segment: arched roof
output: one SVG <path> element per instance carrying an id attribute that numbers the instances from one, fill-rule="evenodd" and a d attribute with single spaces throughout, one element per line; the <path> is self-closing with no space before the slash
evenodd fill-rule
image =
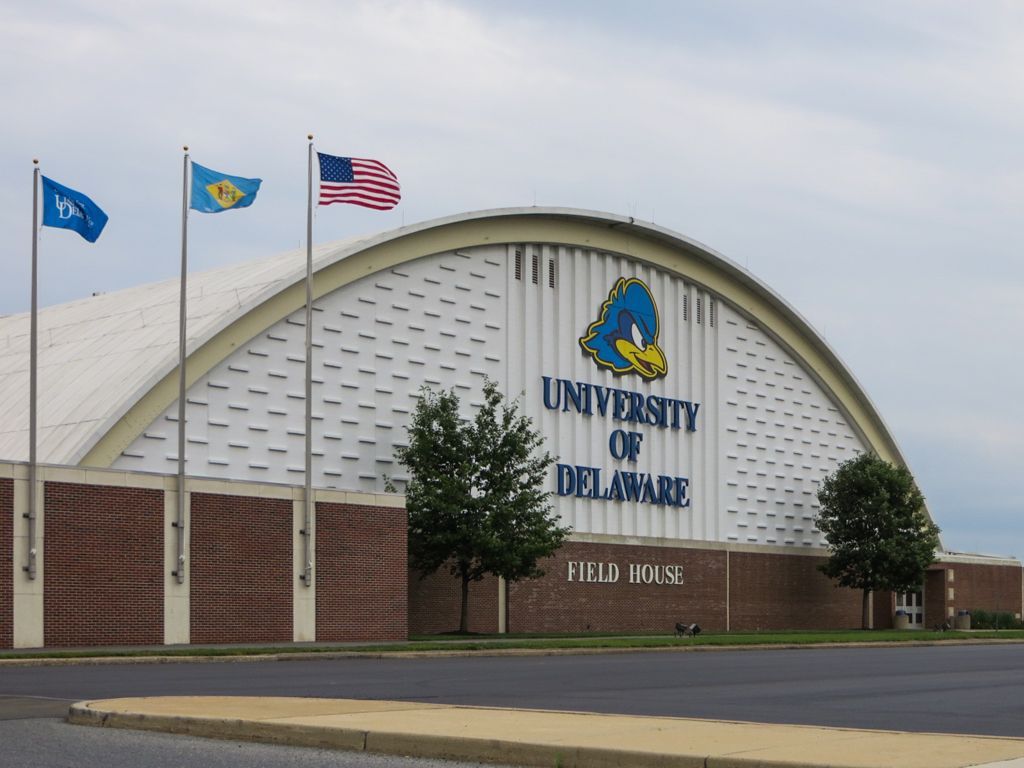
<path id="1" fill-rule="evenodd" d="M 93 296 L 39 311 L 38 461 L 57 464 L 77 464 L 87 447 L 98 440 L 107 425 L 115 421 L 168 372 L 177 372 L 178 350 L 179 280 L 173 279 Z M 188 275 L 187 349 L 194 350 L 227 321 L 254 308 L 283 287 L 305 277 L 305 250 L 296 250 L 265 259 Z M 0 317 L 0 459 L 28 460 L 29 339 L 30 317 L 28 313 Z M 313 251 L 316 264 L 348 245 L 348 241 L 319 246 Z"/>
<path id="2" fill-rule="evenodd" d="M 314 252 L 314 295 L 318 297 L 365 276 L 429 254 L 486 244 L 530 242 L 585 246 L 634 257 L 683 276 L 723 297 L 749 316 L 798 358 L 839 405 L 868 445 L 883 458 L 905 464 L 896 442 L 862 387 L 829 345 L 794 308 L 752 274 L 712 249 L 668 229 L 627 217 L 578 209 L 530 207 L 471 212 L 404 227 L 370 237 L 318 246 Z M 39 461 L 107 467 L 176 398 L 178 281 L 170 280 L 47 308 L 40 313 L 39 413 L 40 417 Z M 189 276 L 187 371 L 190 384 L 250 338 L 304 305 L 304 256 L 301 249 L 263 260 Z M 0 318 L 0 458 L 27 459 L 28 314 Z"/>

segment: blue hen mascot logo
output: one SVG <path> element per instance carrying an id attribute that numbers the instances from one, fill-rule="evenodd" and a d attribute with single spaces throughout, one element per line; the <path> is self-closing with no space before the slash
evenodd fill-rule
<path id="1" fill-rule="evenodd" d="M 636 278 L 619 278 L 601 307 L 599 318 L 588 326 L 586 334 L 578 340 L 583 350 L 591 355 L 597 365 L 610 369 L 617 374 L 635 373 L 650 381 L 667 374 L 667 362 L 664 354 L 658 345 L 660 327 L 658 310 L 650 290 L 644 282 Z"/>

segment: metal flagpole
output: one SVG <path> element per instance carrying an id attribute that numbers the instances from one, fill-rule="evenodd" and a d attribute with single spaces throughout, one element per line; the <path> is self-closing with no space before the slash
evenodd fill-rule
<path id="1" fill-rule="evenodd" d="M 305 477 L 304 500 L 304 519 L 302 531 L 304 546 L 304 567 L 302 579 L 306 587 L 310 587 L 312 583 L 311 529 L 314 503 L 312 493 L 312 315 L 312 185 L 313 159 L 313 134 L 308 134 L 307 223 L 305 333 Z"/>
<path id="2" fill-rule="evenodd" d="M 28 562 L 24 567 L 29 579 L 36 579 L 36 534 L 37 512 L 36 496 L 37 466 L 37 367 L 38 309 L 37 305 L 38 222 L 39 180 L 40 172 L 37 159 L 33 159 L 33 231 L 31 277 L 30 359 L 29 458 L 29 500 L 27 517 L 28 521 Z"/>
<path id="3" fill-rule="evenodd" d="M 177 466 L 177 508 L 174 526 L 176 530 L 176 568 L 173 572 L 179 584 L 185 581 L 185 463 L 186 425 L 186 306 L 187 284 L 187 230 L 189 195 L 189 175 L 190 163 L 187 144 L 184 148 L 183 168 L 182 233 L 179 315 L 179 364 Z"/>

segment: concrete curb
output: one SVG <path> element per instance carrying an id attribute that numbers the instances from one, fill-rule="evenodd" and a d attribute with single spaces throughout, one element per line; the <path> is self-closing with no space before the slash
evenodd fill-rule
<path id="1" fill-rule="evenodd" d="M 152 697 L 74 703 L 69 709 L 68 721 L 80 725 L 153 731 L 209 738 L 461 761 L 572 768 L 834 768 L 841 765 L 862 768 L 960 768 L 973 765 L 1024 767 L 1024 739 L 928 734 L 649 717 L 376 701 L 243 697 Z"/>
<path id="2" fill-rule="evenodd" d="M 366 749 L 367 731 L 341 728 L 325 728 L 280 724 L 268 724 L 250 720 L 134 714 L 91 709 L 88 702 L 79 702 L 70 707 L 67 720 L 71 724 L 180 734 L 225 740 L 233 740 L 362 751 Z"/>
<path id="3" fill-rule="evenodd" d="M 320 651 L 227 655 L 147 655 L 5 658 L 0 654 L 0 667 L 126 664 L 229 663 L 246 663 L 266 661 L 306 661 L 316 659 L 386 659 L 512 657 L 580 655 L 599 655 L 641 653 L 686 653 L 848 648 L 891 648 L 980 645 L 1024 645 L 1023 639 L 979 639 L 920 641 L 889 641 L 846 643 L 794 643 L 778 644 L 666 646 L 619 648 L 574 648 L 552 649 L 512 648 L 495 647 L 474 650 L 376 651 Z"/>
<path id="4" fill-rule="evenodd" d="M 109 712 L 89 708 L 89 702 L 80 702 L 70 706 L 68 722 L 72 724 L 159 732 L 235 741 L 250 741 L 282 745 L 367 752 L 388 755 L 540 767 L 561 766 L 568 768 L 623 768 L 627 766 L 638 768 L 707 768 L 706 756 L 652 755 L 626 750 L 618 751 L 598 749 L 565 748 L 496 739 L 459 738 L 349 729 L 196 717 L 182 717 Z M 751 763 L 743 762 L 735 768 L 751 768 Z"/>

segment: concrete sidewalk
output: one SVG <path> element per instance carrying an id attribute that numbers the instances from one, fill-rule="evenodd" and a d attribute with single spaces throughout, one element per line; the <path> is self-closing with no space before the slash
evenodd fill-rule
<path id="1" fill-rule="evenodd" d="M 922 734 L 668 718 L 471 707 L 384 701 L 249 697 L 149 697 L 82 702 L 72 706 L 68 717 L 71 723 L 159 731 L 228 739 L 528 766 L 655 768 L 678 766 L 700 768 L 751 768 L 755 766 L 881 768 L 948 768 L 977 765 L 1024 768 L 1024 739 Z"/>

